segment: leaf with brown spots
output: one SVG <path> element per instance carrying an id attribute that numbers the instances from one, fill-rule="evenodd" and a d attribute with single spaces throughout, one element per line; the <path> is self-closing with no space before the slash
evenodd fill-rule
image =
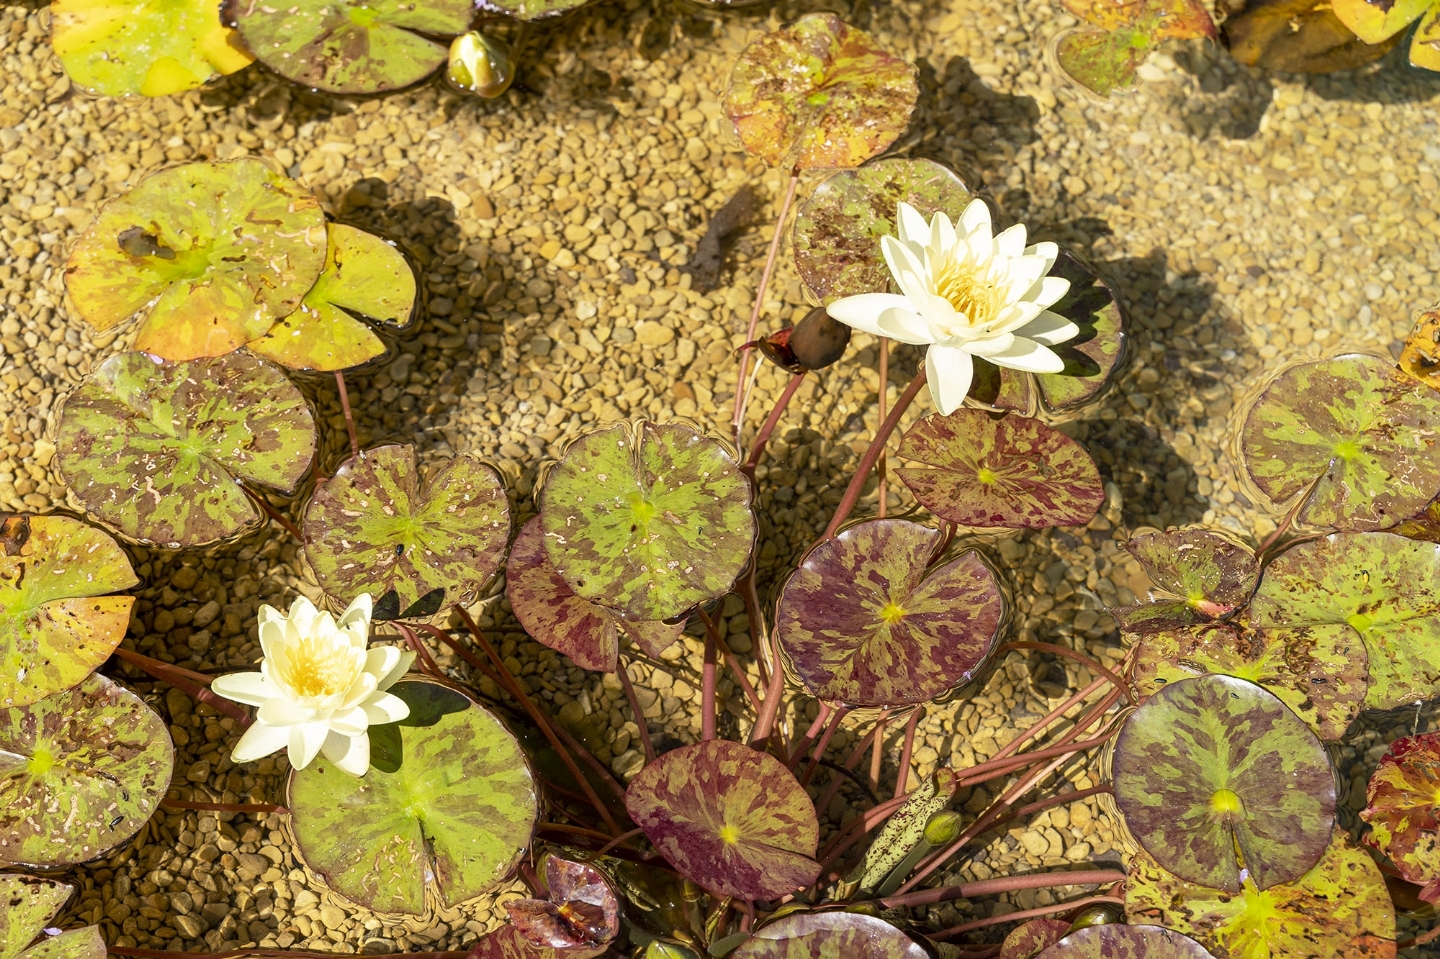
<path id="1" fill-rule="evenodd" d="M 290 492 L 308 472 L 315 448 L 316 431 L 306 399 L 277 367 L 246 352 L 174 364 L 135 351 L 111 357 L 62 403 L 56 437 L 59 473 L 92 516 L 139 543 L 175 548 L 205 545 L 257 527 L 265 519 L 240 484 Z"/>
<path id="2" fill-rule="evenodd" d="M 1274 695 L 1252 683 L 1228 676 L 1213 675 L 1171 683 L 1154 693 L 1127 718 L 1114 744 L 1113 781 L 1117 806 L 1136 841 L 1169 869 L 1187 880 L 1234 893 L 1240 890 L 1242 878 L 1237 849 L 1249 876 L 1263 889 L 1299 878 L 1321 858 L 1328 843 L 1335 812 L 1335 785 L 1326 750 L 1306 725 Z"/>
<path id="3" fill-rule="evenodd" d="M 684 631 L 684 623 L 625 621 L 616 612 L 577 596 L 553 568 L 545 549 L 539 516 L 527 521 L 512 546 L 506 567 L 506 592 L 514 614 L 528 634 L 538 642 L 565 655 L 582 668 L 612 673 L 617 669 L 620 631 L 624 629 L 649 657 L 657 657 L 673 644 Z"/>
<path id="4" fill-rule="evenodd" d="M 736 959 L 929 959 L 927 950 L 901 930 L 879 918 L 858 913 L 831 910 L 791 913 L 760 927 L 751 938 L 742 943 L 731 955 Z"/>
<path id="5" fill-rule="evenodd" d="M 772 166 L 790 170 L 853 168 L 883 152 L 905 130 L 919 94 L 914 67 L 879 48 L 873 38 L 828 12 L 806 15 L 788 27 L 762 36 L 743 51 L 732 72 L 724 106 L 746 150 Z"/>
<path id="6" fill-rule="evenodd" d="M 1137 70 L 1153 48 L 1166 39 L 1216 38 L 1216 28 L 1205 5 L 1197 0 L 1129 0 L 1125 2 L 1110 0 L 1064 0 L 1065 8 L 1090 25 L 1064 31 L 1051 40 L 1050 58 L 1064 76 L 1102 98 L 1133 84 Z"/>
<path id="7" fill-rule="evenodd" d="M 1217 532 L 1201 529 L 1147 532 L 1133 537 L 1125 547 L 1135 556 L 1157 587 L 1171 598 L 1114 610 L 1124 629 L 1144 632 L 1182 627 L 1226 617 L 1248 600 L 1258 580 L 1259 570 L 1253 551 Z"/>
<path id="8" fill-rule="evenodd" d="M 125 554 L 108 535 L 81 522 L 62 515 L 45 516 L 9 516 L 0 521 L 0 631 L 0 706 L 27 706 L 79 683 L 105 662 L 126 634 L 134 597 L 104 595 L 133 587 L 138 581 Z"/>
<path id="9" fill-rule="evenodd" d="M 1423 886 L 1420 897 L 1431 902 L 1440 902 L 1440 732 L 1396 739 L 1390 746 L 1370 780 L 1367 793 L 1367 806 L 1360 817 L 1371 825 L 1371 831 L 1364 837 L 1366 843 L 1389 857 L 1407 881 Z"/>
<path id="10" fill-rule="evenodd" d="M 102 676 L 92 675 L 80 684 L 28 706 L 0 710 L 0 864 L 26 864 L 40 867 L 73 865 L 95 859 L 129 839 L 149 821 L 170 785 L 175 753 L 166 725 L 138 696 Z"/>
<path id="11" fill-rule="evenodd" d="M 892 706 L 922 703 L 971 681 L 984 665 L 997 641 L 1006 605 L 995 576 L 977 551 L 971 550 L 935 568 L 928 567 L 943 539 L 939 531 L 903 520 L 887 519 L 859 523 L 813 548 L 784 585 L 776 610 L 776 634 L 782 650 L 812 694 L 823 701 Z"/>
<path id="12" fill-rule="evenodd" d="M 1043 950 L 1063 938 L 1070 931 L 1071 923 L 1053 918 L 1041 918 L 1026 922 L 1009 933 L 1002 944 L 999 959 L 1033 959 Z"/>
<path id="13" fill-rule="evenodd" d="M 1092 520 L 1106 497 L 1097 467 L 1082 446 L 1059 431 L 1027 416 L 997 414 L 963 407 L 948 415 L 930 415 L 906 432 L 898 456 L 924 464 L 926 468 L 901 467 L 894 470 L 919 502 L 936 516 L 962 526 L 981 528 L 1036 528 L 1084 525 Z"/>
<path id="14" fill-rule="evenodd" d="M 94 925 L 46 937 L 31 945 L 72 895 L 73 887 L 52 880 L 24 875 L 0 874 L 0 959 L 105 959 L 107 952 L 98 927 Z"/>
<path id="15" fill-rule="evenodd" d="M 715 895 L 751 899 L 775 899 L 813 883 L 821 866 L 813 859 L 818 841 L 818 823 L 813 803 L 785 765 L 772 756 L 731 741 L 711 740 L 669 751 L 640 771 L 627 788 L 626 807 L 631 817 L 665 859 L 682 874 Z"/>
<path id="16" fill-rule="evenodd" d="M 1039 953 L 1036 959 L 1216 959 L 1203 946 L 1179 932 L 1158 926 L 1141 924 L 1129 925 L 1115 923 L 1087 927 L 1074 931 Z"/>

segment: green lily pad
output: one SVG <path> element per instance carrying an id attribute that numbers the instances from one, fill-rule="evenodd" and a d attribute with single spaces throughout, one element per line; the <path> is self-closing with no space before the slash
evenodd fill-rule
<path id="1" fill-rule="evenodd" d="M 72 81 L 90 92 L 108 96 L 163 96 L 197 88 L 213 78 L 238 71 L 255 60 L 235 33 L 221 21 L 219 5 L 209 0 L 56 0 L 51 6 L 51 45 Z"/>
<path id="2" fill-rule="evenodd" d="M 1153 694 L 1127 718 L 1114 745 L 1113 780 L 1116 802 L 1127 827 L 1139 843 L 1170 871 L 1192 882 L 1233 893 L 1240 891 L 1242 876 L 1237 850 L 1249 875 L 1262 890 L 1300 877 L 1321 858 L 1329 841 L 1336 803 L 1334 779 L 1325 749 L 1308 727 L 1271 693 L 1252 683 L 1221 674 L 1171 683 Z"/>
<path id="3" fill-rule="evenodd" d="M 486 893 L 508 877 L 527 848 L 539 813 L 536 781 L 517 740 L 493 714 L 458 691 L 434 682 L 405 678 L 388 690 L 406 702 L 411 714 L 392 726 L 372 728 L 371 767 L 363 778 L 345 774 L 322 757 L 302 770 L 292 770 L 286 789 L 298 854 L 335 892 L 374 911 L 422 915 L 429 905 L 451 906 Z"/>
<path id="4" fill-rule="evenodd" d="M 877 917 L 844 911 L 791 913 L 763 926 L 731 953 L 734 959 L 928 959 L 930 954 L 906 933 Z"/>
<path id="5" fill-rule="evenodd" d="M 1423 886 L 1420 896 L 1432 902 L 1440 901 L 1440 732 L 1396 739 L 1390 746 L 1370 780 L 1367 793 L 1367 808 L 1359 815 L 1372 826 L 1364 840 L 1389 858 L 1407 881 Z"/>
<path id="6" fill-rule="evenodd" d="M 1064 0 L 1065 8 L 1091 26 L 1062 32 L 1052 43 L 1051 55 L 1060 72 L 1082 87 L 1102 97 L 1134 84 L 1137 68 L 1162 40 L 1173 39 L 1216 38 L 1217 31 L 1205 5 L 1197 0 L 1150 0 L 1121 4 L 1099 0 Z"/>
<path id="7" fill-rule="evenodd" d="M 227 354 L 268 331 L 277 320 L 293 312 L 319 276 L 325 262 L 326 226 L 316 197 L 297 183 L 275 173 L 260 160 L 246 158 L 187 164 L 158 172 L 103 208 L 72 251 L 65 272 L 66 289 L 75 308 L 96 330 L 107 330 L 135 316 L 140 319 L 133 348 L 176 361 Z"/>
<path id="8" fill-rule="evenodd" d="M 73 887 L 51 880 L 26 875 L 0 874 L 0 959 L 105 959 L 107 952 L 98 927 L 94 925 L 48 937 L 34 942 L 72 895 Z"/>
<path id="9" fill-rule="evenodd" d="M 995 366 L 977 357 L 970 397 L 998 409 L 1013 409 L 1033 416 L 1041 401 L 1051 413 L 1075 409 L 1099 399 L 1129 356 L 1126 312 L 1109 283 L 1092 268 L 1063 248 L 1048 275 L 1065 278 L 1071 283 L 1067 295 L 1049 309 L 1077 324 L 1080 333 L 1065 343 L 1051 348 L 1065 363 L 1063 371 L 1052 374 L 1033 374 Z"/>
<path id="10" fill-rule="evenodd" d="M 1227 617 L 1250 598 L 1259 577 L 1259 568 L 1252 550 L 1217 532 L 1201 529 L 1148 532 L 1131 538 L 1126 547 L 1138 560 L 1152 581 L 1169 598 L 1114 610 L 1125 630 L 1148 631 L 1179 628 Z"/>
<path id="11" fill-rule="evenodd" d="M 1251 0 L 1240 13 L 1228 17 L 1222 26 L 1224 41 L 1234 59 L 1244 65 L 1289 72 L 1319 73 L 1353 69 L 1377 60 L 1401 41 L 1402 33 L 1378 44 L 1368 44 L 1361 40 L 1336 17 L 1329 0 Z"/>
<path id="12" fill-rule="evenodd" d="M 891 276 L 881 253 L 880 238 L 897 234 L 894 221 L 899 202 L 906 202 L 928 218 L 941 211 L 957 219 L 974 194 L 951 169 L 929 159 L 884 158 L 854 169 L 837 172 L 819 184 L 799 209 L 793 231 L 795 265 L 803 283 L 817 299 L 826 304 L 843 297 L 890 290 Z"/>
<path id="13" fill-rule="evenodd" d="M 342 464 L 335 476 L 318 489 L 306 508 L 303 524 L 306 557 L 325 591 L 342 599 L 368 593 L 378 597 L 396 593 L 396 615 L 441 590 L 436 606 L 470 603 L 501 566 L 510 532 L 508 503 L 501 480 L 494 470 L 474 456 L 463 453 L 421 474 L 413 446 L 389 445 L 366 451 Z"/>
<path id="14" fill-rule="evenodd" d="M 1078 442 L 1031 417 L 992 414 L 985 411 L 961 407 L 948 415 L 929 415 L 909 430 L 901 442 L 899 457 L 924 463 L 926 468 L 900 467 L 894 471 L 924 507 L 936 516 L 962 526 L 982 528 L 1036 528 L 1083 525 L 1093 520 L 1106 495 L 1096 465 Z"/>
<path id="15" fill-rule="evenodd" d="M 0 707 L 26 706 L 78 684 L 103 664 L 126 634 L 134 597 L 104 595 L 133 587 L 139 583 L 125 554 L 108 535 L 68 516 L 9 516 L 0 521 L 0 646 Z"/>
<path id="16" fill-rule="evenodd" d="M 1440 4 L 1436 4 L 1426 13 L 1415 30 L 1409 50 L 1409 62 L 1412 67 L 1440 73 Z"/>
<path id="17" fill-rule="evenodd" d="M 1200 675 L 1224 674 L 1259 684 L 1278 698 L 1327 742 L 1340 739 L 1364 706 L 1368 678 L 1366 649 L 1351 629 L 1339 630 L 1322 627 L 1273 630 L 1236 628 L 1220 625 L 1197 625 L 1146 633 L 1136 645 L 1134 679 L 1137 688 L 1145 697 L 1168 684 Z"/>
<path id="18" fill-rule="evenodd" d="M 1300 878 L 1261 891 L 1248 879 L 1237 894 L 1190 883 L 1168 872 L 1143 851 L 1131 857 L 1125 895 L 1128 921 L 1158 922 L 1195 938 L 1220 959 L 1392 959 L 1396 956 L 1394 910 L 1381 873 L 1369 856 L 1357 848 L 1345 831 L 1337 828 L 1323 858 Z"/>
<path id="19" fill-rule="evenodd" d="M 245 353 L 171 364 L 137 351 L 111 357 L 63 401 L 57 429 L 58 471 L 91 515 L 138 542 L 175 548 L 211 543 L 258 526 L 265 520 L 240 483 L 287 492 L 293 490 L 309 470 L 316 443 L 315 427 L 306 400 L 278 368 Z"/>
<path id="20" fill-rule="evenodd" d="M 412 320 L 417 288 L 415 274 L 405 256 L 389 241 L 344 224 L 331 224 L 328 229 L 328 250 L 324 270 L 296 311 L 278 322 L 264 336 L 248 344 L 250 350 L 289 368 L 330 371 L 352 368 L 384 354 L 386 346 L 363 320 L 403 330 Z"/>
<path id="21" fill-rule="evenodd" d="M 684 631 L 685 623 L 625 621 L 615 612 L 577 596 L 557 573 L 546 552 L 540 518 L 536 516 L 526 523 L 512 546 L 506 567 L 506 590 L 513 612 L 527 633 L 538 642 L 567 656 L 581 668 L 612 673 L 617 669 L 621 630 L 625 630 L 649 657 L 657 657 L 673 644 Z"/>
<path id="22" fill-rule="evenodd" d="M 673 749 L 641 769 L 626 791 L 626 807 L 631 817 L 663 857 L 683 875 L 715 895 L 752 899 L 775 899 L 813 883 L 821 866 L 813 859 L 818 841 L 818 822 L 812 801 L 783 763 L 771 756 L 730 740 L 710 740 Z"/>
<path id="23" fill-rule="evenodd" d="M 1216 959 L 1203 946 L 1186 936 L 1171 929 L 1153 925 L 1137 924 L 1105 924 L 1076 930 L 1038 954 L 1037 959 Z"/>
<path id="24" fill-rule="evenodd" d="M 71 865 L 95 859 L 129 839 L 144 826 L 169 788 L 175 755 L 166 724 L 139 697 L 102 676 L 92 675 L 76 686 L 27 706 L 0 710 L 0 862 L 44 867 Z"/>
<path id="25" fill-rule="evenodd" d="M 558 15 L 580 7 L 590 2 L 590 0 L 479 0 L 477 6 L 483 9 L 497 11 L 523 21 L 536 20 Z"/>
<path id="26" fill-rule="evenodd" d="M 914 66 L 880 48 L 872 37 L 827 12 L 805 15 L 790 26 L 760 37 L 742 52 L 732 72 L 724 106 L 747 152 L 785 170 L 853 168 L 882 153 L 906 128 L 919 95 Z"/>
<path id="27" fill-rule="evenodd" d="M 1428 700 L 1440 695 L 1440 545 L 1410 540 L 1390 533 L 1338 533 L 1291 548 L 1268 566 L 1251 606 L 1251 620 L 1254 626 L 1272 630 L 1304 629 L 1358 635 L 1368 652 L 1369 685 L 1365 702 L 1369 708 L 1386 709 Z"/>
<path id="28" fill-rule="evenodd" d="M 994 574 L 974 549 L 934 568 L 928 567 L 943 538 L 939 531 L 904 520 L 886 519 L 859 523 L 813 548 L 784 585 L 776 610 L 776 635 L 784 653 L 812 694 L 823 701 L 862 705 L 896 706 L 922 703 L 971 681 L 984 665 L 998 639 L 1006 604 Z"/>
<path id="29" fill-rule="evenodd" d="M 999 959 L 1032 959 L 1045 949 L 1062 939 L 1070 931 L 1071 923 L 1051 918 L 1041 918 L 1028 921 L 1011 931 L 1003 941 Z"/>
<path id="30" fill-rule="evenodd" d="M 1315 485 L 1297 518 L 1300 523 L 1316 527 L 1349 530 L 1383 530 L 1421 511 L 1440 489 L 1440 394 L 1400 373 L 1388 360 L 1358 354 L 1300 364 L 1283 371 L 1266 387 L 1245 417 L 1239 439 L 1243 472 L 1276 513 Z"/>
<path id="31" fill-rule="evenodd" d="M 1384 2 L 1370 2 L 1366 0 L 1332 0 L 1331 6 L 1337 18 L 1363 42 L 1377 44 L 1401 32 L 1413 22 L 1421 17 L 1432 7 L 1434 0 L 1388 0 Z"/>
<path id="32" fill-rule="evenodd" d="M 697 605 L 727 594 L 748 563 L 756 535 L 751 486 L 730 449 L 686 426 L 640 423 L 632 430 L 623 424 L 589 433 L 572 444 L 546 481 L 540 514 L 547 553 L 557 572 L 578 596 L 614 609 L 627 619 L 647 621 L 674 619 Z"/>
<path id="33" fill-rule="evenodd" d="M 300 0 L 286 8 L 254 3 L 240 4 L 236 25 L 245 42 L 263 64 L 285 78 L 318 90 L 343 94 L 369 94 L 399 89 L 423 80 L 447 61 L 448 46 L 429 37 L 449 37 L 468 32 L 474 9 L 471 0 Z"/>

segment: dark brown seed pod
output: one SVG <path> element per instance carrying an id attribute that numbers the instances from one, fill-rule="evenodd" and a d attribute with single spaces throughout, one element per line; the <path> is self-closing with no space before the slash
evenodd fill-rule
<path id="1" fill-rule="evenodd" d="M 789 337 L 789 347 L 796 361 L 806 370 L 819 370 L 833 364 L 843 356 L 851 338 L 851 329 L 830 316 L 824 306 L 813 308 L 794 328 Z"/>

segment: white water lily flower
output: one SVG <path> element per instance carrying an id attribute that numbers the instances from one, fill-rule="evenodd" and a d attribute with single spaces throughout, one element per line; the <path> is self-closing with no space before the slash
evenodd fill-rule
<path id="1" fill-rule="evenodd" d="M 1059 373 L 1065 364 L 1049 347 L 1065 343 L 1080 332 L 1074 323 L 1048 309 L 1069 291 L 1069 281 L 1047 275 L 1059 253 L 1056 243 L 1044 242 L 1027 247 L 1025 226 L 1016 224 L 995 237 L 987 204 L 973 199 L 956 223 L 940 212 L 928 223 L 916 209 L 901 201 L 897 217 L 898 237 L 882 237 L 882 252 L 900 294 L 873 293 L 841 298 L 827 307 L 831 317 L 851 327 L 908 344 L 929 346 L 926 358 L 927 380 L 935 407 L 944 415 L 961 406 L 973 380 L 973 357 L 981 357 L 998 366 L 1039 373 Z"/>
<path id="2" fill-rule="evenodd" d="M 263 652 L 260 671 L 217 676 L 210 689 L 226 698 L 258 707 L 255 720 L 236 745 L 231 758 L 237 763 L 253 761 L 287 747 L 290 764 L 305 769 L 320 751 L 340 769 L 359 777 L 369 766 L 369 725 L 390 723 L 409 716 L 409 707 L 403 700 L 385 691 L 407 671 L 416 654 L 391 647 L 367 648 L 373 600 L 362 593 L 337 620 L 302 597 L 291 605 L 288 616 L 265 604 L 258 609 L 259 637 Z"/>

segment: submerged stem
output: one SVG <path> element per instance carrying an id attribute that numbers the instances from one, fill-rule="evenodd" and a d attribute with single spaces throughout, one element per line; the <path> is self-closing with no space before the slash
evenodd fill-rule
<path id="1" fill-rule="evenodd" d="M 157 680 L 167 683 L 181 690 L 199 702 L 204 703 L 229 716 L 243 727 L 248 727 L 253 720 L 245 709 L 238 704 L 219 696 L 208 688 L 210 677 L 153 658 L 117 645 L 113 652 L 116 657 L 140 669 Z"/>
<path id="2" fill-rule="evenodd" d="M 360 452 L 356 430 L 343 371 L 336 370 L 335 375 L 342 411 L 346 423 L 352 458 L 358 456 Z"/>
<path id="3" fill-rule="evenodd" d="M 863 456 L 834 514 L 823 535 L 823 539 L 831 539 L 853 510 L 863 490 L 870 471 L 874 467 L 890 436 L 899 424 L 900 420 L 926 382 L 926 369 L 922 365 L 885 420 Z"/>
<path id="4" fill-rule="evenodd" d="M 656 757 L 651 741 L 647 722 L 644 716 L 625 663 L 623 659 L 618 665 L 617 674 L 632 711 L 639 733 L 647 765 L 654 762 Z"/>
<path id="5" fill-rule="evenodd" d="M 762 312 L 765 294 L 774 271 L 784 233 L 784 226 L 795 197 L 800 177 L 796 174 L 791 176 L 776 220 L 774 232 L 757 291 L 744 342 L 749 343 L 755 341 L 759 318 Z M 745 349 L 741 354 L 741 359 L 736 381 L 736 396 L 734 408 L 733 425 L 737 449 L 741 449 L 741 436 L 749 391 L 746 384 L 746 375 L 749 367 L 750 351 Z"/>
<path id="6" fill-rule="evenodd" d="M 1124 899 L 1112 896 L 1103 895 L 1090 897 L 1075 901 L 1045 906 L 981 919 L 954 926 L 929 935 L 930 939 L 941 940 L 982 928 L 1085 908 L 1092 905 L 1109 904 L 1124 905 Z"/>

